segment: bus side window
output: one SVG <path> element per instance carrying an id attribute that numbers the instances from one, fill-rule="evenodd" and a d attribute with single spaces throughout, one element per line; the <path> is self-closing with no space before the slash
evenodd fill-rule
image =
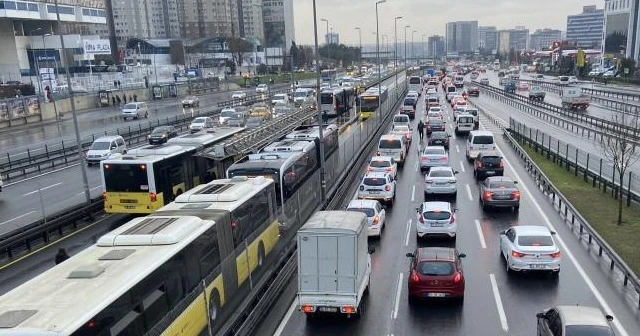
<path id="1" fill-rule="evenodd" d="M 252 232 L 258 229 L 265 224 L 268 224 L 270 219 L 268 196 L 267 190 L 263 190 L 252 198 L 252 210 L 253 208 L 251 222 L 253 223 Z"/>
<path id="2" fill-rule="evenodd" d="M 199 258 L 200 273 L 203 278 L 207 277 L 220 263 L 220 250 L 218 246 L 217 235 L 217 229 L 215 225 L 194 241 Z"/>
<path id="3" fill-rule="evenodd" d="M 241 246 L 246 238 L 248 238 L 251 232 L 251 208 L 253 205 L 248 202 L 246 202 L 234 210 L 231 214 L 231 221 L 233 236 L 234 248 Z"/>

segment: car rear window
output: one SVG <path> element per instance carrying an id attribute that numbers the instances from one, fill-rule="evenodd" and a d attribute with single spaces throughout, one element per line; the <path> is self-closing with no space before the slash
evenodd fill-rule
<path id="1" fill-rule="evenodd" d="M 435 97 L 432 97 L 428 98 L 428 101 L 431 102 L 436 102 L 437 100 L 437 98 Z"/>
<path id="2" fill-rule="evenodd" d="M 390 167 L 391 165 L 391 163 L 389 161 L 385 160 L 373 160 L 370 162 L 370 166 L 373 167 L 379 168 Z"/>
<path id="3" fill-rule="evenodd" d="M 394 122 L 409 122 L 408 117 L 406 116 L 398 116 L 394 117 Z"/>
<path id="4" fill-rule="evenodd" d="M 497 182 L 490 182 L 489 184 L 489 188 L 494 189 L 498 189 L 502 188 L 509 189 L 515 188 L 515 184 L 513 182 L 507 181 L 501 181 Z"/>
<path id="5" fill-rule="evenodd" d="M 386 180 L 383 178 L 364 178 L 363 182 L 365 185 L 372 186 L 382 186 L 386 184 Z"/>
<path id="6" fill-rule="evenodd" d="M 433 154 L 445 154 L 445 152 L 444 148 L 425 148 L 423 152 L 423 154 L 428 154 L 426 155 Z"/>
<path id="7" fill-rule="evenodd" d="M 348 208 L 347 211 L 358 212 L 364 213 L 367 217 L 373 217 L 375 214 L 374 210 L 370 208 Z"/>
<path id="8" fill-rule="evenodd" d="M 412 77 L 411 76 L 409 84 L 410 83 L 411 84 L 421 84 L 421 79 L 418 77 Z"/>
<path id="9" fill-rule="evenodd" d="M 449 212 L 445 211 L 428 211 L 423 213 L 423 215 L 424 219 L 429 220 L 445 220 L 449 219 L 451 214 Z"/>
<path id="10" fill-rule="evenodd" d="M 450 262 L 440 261 L 424 261 L 419 263 L 417 267 L 417 271 L 422 275 L 429 276 L 443 276 L 452 275 L 455 270 L 454 264 Z"/>
<path id="11" fill-rule="evenodd" d="M 452 177 L 453 175 L 451 171 L 445 170 L 433 170 L 429 172 L 429 177 Z"/>
<path id="12" fill-rule="evenodd" d="M 475 144 L 493 144 L 494 142 L 493 136 L 484 135 L 480 135 L 478 136 L 474 136 L 473 139 L 472 143 Z"/>
<path id="13" fill-rule="evenodd" d="M 459 122 L 460 123 L 473 123 L 473 117 L 460 117 L 458 118 Z"/>
<path id="14" fill-rule="evenodd" d="M 501 158 L 496 156 L 483 156 L 482 159 L 483 162 L 494 164 L 498 164 L 501 162 Z"/>
<path id="15" fill-rule="evenodd" d="M 412 98 L 408 98 L 404 100 L 404 104 L 405 106 L 409 105 L 413 105 L 415 101 L 416 100 Z"/>
<path id="16" fill-rule="evenodd" d="M 447 133 L 445 132 L 434 132 L 431 134 L 431 138 L 434 139 L 446 139 L 447 137 Z"/>
<path id="17" fill-rule="evenodd" d="M 478 111 L 474 109 L 465 109 L 464 112 L 476 116 L 478 115 Z"/>
<path id="18" fill-rule="evenodd" d="M 386 140 L 381 140 L 379 143 L 379 148 L 382 149 L 398 149 L 402 148 L 402 144 L 400 140 L 396 139 L 390 139 Z"/>
<path id="19" fill-rule="evenodd" d="M 518 245 L 523 246 L 554 246 L 553 241 L 551 237 L 549 236 L 519 236 L 518 239 Z"/>
<path id="20" fill-rule="evenodd" d="M 615 335 L 610 327 L 603 326 L 587 325 L 567 325 L 565 328 L 565 335 L 568 336 L 613 336 Z"/>

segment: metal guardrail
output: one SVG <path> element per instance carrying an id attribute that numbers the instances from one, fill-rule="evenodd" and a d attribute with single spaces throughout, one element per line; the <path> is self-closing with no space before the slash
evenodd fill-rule
<path id="1" fill-rule="evenodd" d="M 523 161 L 525 168 L 533 178 L 538 187 L 550 198 L 556 210 L 573 229 L 577 227 L 579 234 L 578 238 L 582 240 L 585 234 L 587 238 L 586 242 L 589 247 L 595 243 L 598 249 L 598 256 L 603 257 L 604 254 L 609 260 L 609 270 L 613 272 L 616 268 L 621 273 L 623 278 L 622 284 L 625 288 L 630 284 L 637 293 L 640 294 L 640 279 L 611 247 L 565 197 L 540 168 L 535 163 L 518 142 L 518 140 L 508 132 L 504 132 L 505 137 Z M 638 308 L 640 308 L 640 295 L 638 301 Z M 586 175 L 591 172 L 585 172 Z"/>

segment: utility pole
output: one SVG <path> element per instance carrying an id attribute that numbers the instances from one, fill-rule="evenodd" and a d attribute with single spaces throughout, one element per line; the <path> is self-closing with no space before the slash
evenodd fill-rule
<path id="1" fill-rule="evenodd" d="M 405 27 L 404 42 L 404 64 L 405 68 L 406 68 L 408 64 L 407 61 L 407 29 L 411 27 L 410 25 L 406 25 Z"/>
<path id="2" fill-rule="evenodd" d="M 319 166 L 321 183 L 321 196 L 322 204 L 325 204 L 326 200 L 326 191 L 325 168 L 323 134 L 323 127 L 322 112 L 320 106 L 320 81 L 321 75 L 319 62 L 320 58 L 319 56 L 318 39 L 317 19 L 316 8 L 316 0 L 313 0 L 313 13 L 314 31 L 316 74 L 316 101 L 317 121 L 319 126 L 319 130 L 320 160 Z"/>
<path id="3" fill-rule="evenodd" d="M 379 116 L 378 121 L 380 123 L 382 122 L 381 99 L 381 93 L 382 95 L 381 86 L 381 68 L 379 38 L 379 28 L 378 9 L 378 5 L 386 2 L 386 0 L 380 0 L 376 2 L 376 50 L 378 67 L 378 112 Z"/>
<path id="4" fill-rule="evenodd" d="M 398 20 L 404 18 L 401 16 L 397 16 L 396 18 L 395 16 L 394 29 L 394 64 L 395 78 L 396 98 L 397 100 L 398 92 L 397 88 L 398 86 L 398 80 L 397 59 L 397 22 Z"/>

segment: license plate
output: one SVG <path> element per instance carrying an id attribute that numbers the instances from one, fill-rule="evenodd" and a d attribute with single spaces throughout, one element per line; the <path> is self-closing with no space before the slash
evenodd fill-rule
<path id="1" fill-rule="evenodd" d="M 427 296 L 430 297 L 446 297 L 446 294 L 444 293 L 428 293 Z"/>
<path id="2" fill-rule="evenodd" d="M 493 175 L 496 173 L 493 171 L 488 171 L 484 173 L 487 175 Z"/>
<path id="3" fill-rule="evenodd" d="M 431 227 L 443 227 L 446 225 L 444 224 L 437 223 L 433 223 L 432 222 Z"/>
<path id="4" fill-rule="evenodd" d="M 123 207 L 126 209 L 136 209 L 136 206 L 127 205 Z"/>
<path id="5" fill-rule="evenodd" d="M 509 199 L 512 198 L 508 195 L 497 195 L 493 198 L 498 199 Z"/>
<path id="6" fill-rule="evenodd" d="M 431 159 L 430 162 L 439 162 L 439 159 Z"/>
<path id="7" fill-rule="evenodd" d="M 446 183 L 436 183 L 437 186 L 445 186 L 448 184 Z"/>
<path id="8" fill-rule="evenodd" d="M 378 194 L 381 192 L 379 191 L 370 190 L 369 193 L 372 194 Z"/>
<path id="9" fill-rule="evenodd" d="M 545 269 L 546 267 L 546 265 L 542 264 L 531 264 L 529 265 L 531 269 Z"/>
<path id="10" fill-rule="evenodd" d="M 338 312 L 338 308 L 336 307 L 320 307 L 319 306 L 318 311 L 323 312 L 329 312 L 336 313 Z"/>

